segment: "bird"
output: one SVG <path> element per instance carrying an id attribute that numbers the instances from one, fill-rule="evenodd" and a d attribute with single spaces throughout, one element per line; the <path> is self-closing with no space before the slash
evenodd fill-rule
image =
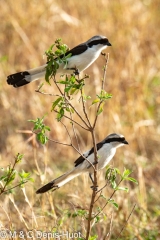
<path id="1" fill-rule="evenodd" d="M 71 74 L 77 69 L 79 73 L 88 68 L 99 56 L 101 52 L 109 46 L 112 46 L 108 39 L 105 36 L 97 35 L 84 42 L 78 45 L 64 54 L 59 57 L 62 58 L 70 54 L 71 56 L 67 59 L 67 63 L 68 64 L 64 63 L 57 62 L 59 66 L 56 73 L 63 75 L 66 74 Z M 45 65 L 32 69 L 12 74 L 7 77 L 7 82 L 9 85 L 13 85 L 13 87 L 17 88 L 23 86 L 41 78 L 45 76 L 46 71 L 47 63 Z"/>
<path id="2" fill-rule="evenodd" d="M 35 194 L 41 194 L 46 192 L 52 189 L 53 191 L 56 190 L 74 178 L 82 174 L 83 173 L 89 173 L 89 177 L 94 185 L 94 179 L 93 181 L 92 174 L 94 173 L 94 169 L 93 167 L 95 163 L 94 162 L 94 147 L 93 147 L 88 151 L 87 151 L 82 155 L 74 162 L 74 166 L 73 169 L 65 173 L 59 177 L 51 181 L 37 190 Z M 97 149 L 98 161 L 98 170 L 100 170 L 106 167 L 106 166 L 111 160 L 114 156 L 116 152 L 116 149 L 126 144 L 129 144 L 123 135 L 115 133 L 111 133 L 113 134 L 108 135 L 105 139 L 100 142 L 96 144 Z"/>

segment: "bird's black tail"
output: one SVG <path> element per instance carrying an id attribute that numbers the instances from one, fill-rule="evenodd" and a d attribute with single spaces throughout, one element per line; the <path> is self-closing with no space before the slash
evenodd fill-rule
<path id="1" fill-rule="evenodd" d="M 81 174 L 81 173 L 79 170 L 78 172 L 76 168 L 72 169 L 71 171 L 67 172 L 61 176 L 48 183 L 36 191 L 37 194 L 41 194 L 46 192 L 52 189 L 53 189 L 53 191 L 59 188 L 77 176 Z"/>
<path id="2" fill-rule="evenodd" d="M 26 79 L 30 79 L 30 73 L 27 71 L 23 72 L 19 72 L 8 76 L 7 79 L 7 83 L 10 85 L 12 85 L 17 88 L 18 87 L 25 85 L 29 83 L 30 83 L 30 81 Z"/>
<path id="3" fill-rule="evenodd" d="M 8 76 L 7 78 L 7 82 L 9 85 L 13 85 L 16 88 L 23 86 L 31 82 L 39 79 L 40 78 L 45 76 L 46 68 L 47 65 L 46 64 L 40 67 L 29 70 L 23 72 L 19 72 Z"/>

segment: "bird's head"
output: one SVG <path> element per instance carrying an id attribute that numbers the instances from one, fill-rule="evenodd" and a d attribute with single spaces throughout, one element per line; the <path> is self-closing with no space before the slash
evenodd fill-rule
<path id="1" fill-rule="evenodd" d="M 113 133 L 109 135 L 104 139 L 105 144 L 106 143 L 110 143 L 113 147 L 117 148 L 123 146 L 125 144 L 129 144 L 126 140 L 124 136 L 120 134 L 114 133 Z"/>
<path id="2" fill-rule="evenodd" d="M 95 35 L 97 36 L 94 36 L 91 38 L 86 42 L 88 46 L 88 47 L 93 48 L 91 47 L 101 48 L 102 50 L 108 47 L 108 46 L 112 46 L 108 39 L 104 36 L 99 35 Z"/>

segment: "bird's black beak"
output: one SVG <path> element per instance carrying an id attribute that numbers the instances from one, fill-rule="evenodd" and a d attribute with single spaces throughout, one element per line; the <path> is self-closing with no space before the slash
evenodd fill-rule
<path id="1" fill-rule="evenodd" d="M 124 139 L 123 144 L 130 144 L 125 140 Z"/>
<path id="2" fill-rule="evenodd" d="M 112 46 L 110 42 L 108 40 L 107 46 Z"/>

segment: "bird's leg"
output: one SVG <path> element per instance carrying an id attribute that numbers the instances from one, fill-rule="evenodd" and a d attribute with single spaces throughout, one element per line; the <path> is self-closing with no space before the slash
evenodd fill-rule
<path id="1" fill-rule="evenodd" d="M 79 70 L 75 65 L 74 71 L 73 72 L 75 76 L 78 76 L 78 78 L 76 78 L 76 80 L 79 84 L 80 83 L 84 80 L 83 79 L 79 79 L 79 74 L 80 74 Z"/>
<path id="2" fill-rule="evenodd" d="M 90 187 L 95 191 L 99 190 L 98 189 L 98 186 L 94 186 L 94 180 L 93 181 L 92 175 L 93 174 L 89 173 L 89 176 L 93 184 L 93 186 Z"/>
<path id="3" fill-rule="evenodd" d="M 79 75 L 80 73 L 77 67 L 75 66 L 73 73 L 76 75 L 78 75 L 78 79 L 79 79 Z"/>

